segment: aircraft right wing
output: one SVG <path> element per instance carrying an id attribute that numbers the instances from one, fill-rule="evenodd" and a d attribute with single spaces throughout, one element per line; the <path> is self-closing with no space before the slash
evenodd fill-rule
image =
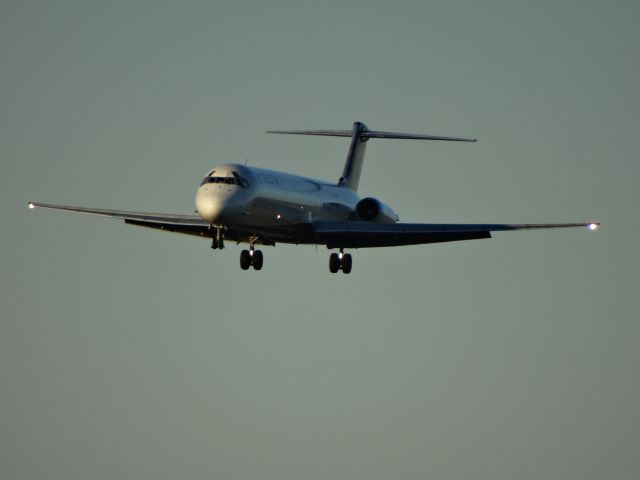
<path id="1" fill-rule="evenodd" d="M 498 231 L 584 227 L 594 230 L 601 224 L 597 223 L 570 223 L 548 224 L 417 224 L 409 223 L 381 224 L 365 222 L 319 223 L 314 224 L 314 232 L 318 243 L 326 244 L 328 248 L 356 248 L 396 246 L 447 242 L 476 239 L 491 238 L 491 232 Z"/>
<path id="2" fill-rule="evenodd" d="M 201 217 L 194 215 L 159 213 L 138 212 L 91 208 L 52 204 L 36 202 L 28 202 L 29 209 L 40 208 L 45 208 L 54 210 L 71 212 L 97 216 L 109 217 L 129 221 L 136 221 L 154 223 L 169 223 L 178 225 L 201 226 L 207 226 L 207 224 Z"/>
<path id="3" fill-rule="evenodd" d="M 208 223 L 197 215 L 192 215 L 165 213 L 157 213 L 103 209 L 33 202 L 28 202 L 29 209 L 45 208 L 54 210 L 96 216 L 107 217 L 124 220 L 125 224 L 157 230 L 195 236 L 211 239 L 212 231 Z M 226 228 L 224 237 L 235 242 L 243 241 L 255 232 L 251 231 L 241 230 L 236 228 Z M 258 243 L 267 244 L 274 244 L 267 239 L 258 235 Z"/>

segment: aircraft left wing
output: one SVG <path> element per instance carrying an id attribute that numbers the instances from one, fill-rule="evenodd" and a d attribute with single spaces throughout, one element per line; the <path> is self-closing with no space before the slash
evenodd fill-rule
<path id="1" fill-rule="evenodd" d="M 567 223 L 545 224 L 414 224 L 406 223 L 382 224 L 363 222 L 343 223 L 315 223 L 314 233 L 318 243 L 326 244 L 328 248 L 359 248 L 396 246 L 447 242 L 476 239 L 491 238 L 491 232 L 499 231 L 584 227 L 594 230 L 598 227 L 599 223 Z"/>

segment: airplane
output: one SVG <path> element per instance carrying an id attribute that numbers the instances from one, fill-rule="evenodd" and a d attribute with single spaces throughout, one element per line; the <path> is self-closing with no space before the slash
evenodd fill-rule
<path id="1" fill-rule="evenodd" d="M 248 249 L 241 250 L 240 265 L 242 270 L 262 270 L 264 260 L 262 252 L 255 245 L 274 246 L 278 243 L 322 245 L 339 251 L 330 253 L 329 267 L 330 273 L 351 273 L 353 263 L 351 255 L 344 249 L 399 246 L 491 238 L 491 232 L 530 229 L 585 227 L 591 230 L 597 229 L 601 223 L 493 224 L 443 224 L 401 223 L 393 209 L 374 197 L 360 197 L 357 192 L 367 143 L 370 139 L 412 139 L 475 143 L 477 139 L 368 130 L 364 123 L 355 122 L 350 130 L 274 130 L 266 133 L 350 137 L 351 141 L 342 174 L 337 183 L 325 181 L 234 163 L 220 165 L 208 171 L 197 190 L 195 199 L 196 215 L 136 212 L 78 207 L 35 202 L 28 202 L 29 209 L 37 207 L 120 219 L 131 225 L 211 239 L 211 249 L 224 249 L 225 240 L 248 244 Z"/>

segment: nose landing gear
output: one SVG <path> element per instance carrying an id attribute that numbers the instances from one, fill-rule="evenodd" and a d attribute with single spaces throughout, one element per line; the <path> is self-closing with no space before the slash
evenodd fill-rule
<path id="1" fill-rule="evenodd" d="M 329 269 L 331 273 L 337 273 L 341 268 L 344 274 L 349 274 L 352 269 L 352 258 L 350 254 L 344 254 L 342 247 L 339 253 L 331 253 L 329 261 Z"/>
<path id="2" fill-rule="evenodd" d="M 215 232 L 212 236 L 212 243 L 211 248 L 214 249 L 223 249 L 224 247 L 224 234 L 223 227 L 219 225 L 215 226 Z"/>

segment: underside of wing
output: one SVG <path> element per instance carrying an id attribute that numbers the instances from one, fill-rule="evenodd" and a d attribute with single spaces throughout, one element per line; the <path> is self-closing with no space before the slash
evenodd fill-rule
<path id="1" fill-rule="evenodd" d="M 491 232 L 496 231 L 583 227 L 596 228 L 598 224 L 590 223 L 534 224 L 405 224 L 401 223 L 393 224 L 381 224 L 358 222 L 343 223 L 319 223 L 315 225 L 314 232 L 318 243 L 326 244 L 328 248 L 358 248 L 395 246 L 436 243 L 487 238 L 491 238 Z"/>
<path id="2" fill-rule="evenodd" d="M 165 222 L 155 222 L 141 221 L 133 219 L 126 219 L 125 223 L 131 225 L 169 232 L 208 238 L 210 239 L 214 233 L 207 224 L 195 225 Z M 255 244 L 269 245 L 273 246 L 276 242 L 258 230 L 252 229 L 241 229 L 233 227 L 224 227 L 224 239 L 238 243 L 243 242 L 249 243 L 250 239 Z M 285 241 L 289 240 L 285 238 Z"/>

